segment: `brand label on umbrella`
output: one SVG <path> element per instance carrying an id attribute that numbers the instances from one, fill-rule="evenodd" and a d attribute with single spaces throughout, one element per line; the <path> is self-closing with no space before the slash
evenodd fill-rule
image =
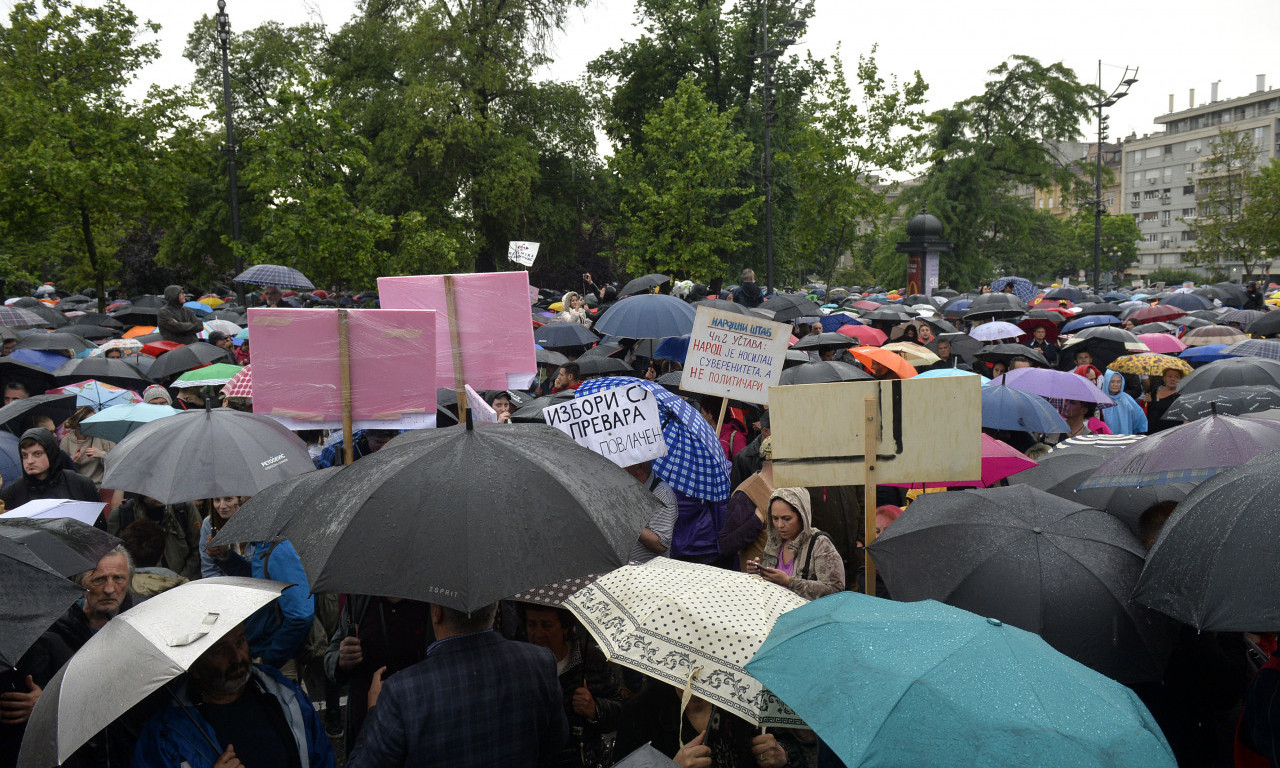
<path id="1" fill-rule="evenodd" d="M 699 307 L 695 318 L 680 384 L 682 390 L 723 396 L 751 403 L 767 403 L 769 388 L 777 384 L 783 367 L 790 333 L 790 325 L 706 307 Z"/>
<path id="2" fill-rule="evenodd" d="M 546 408 L 543 413 L 546 422 L 567 434 L 578 443 L 624 467 L 662 457 L 667 453 L 667 446 L 663 437 L 657 403 L 651 392 L 639 386 L 631 385 L 603 391 Z"/>

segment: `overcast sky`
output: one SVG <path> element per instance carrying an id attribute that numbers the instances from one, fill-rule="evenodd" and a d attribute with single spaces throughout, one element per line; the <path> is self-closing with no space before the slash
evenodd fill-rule
<path id="1" fill-rule="evenodd" d="M 1048 2 L 1020 0 L 861 2 L 854 0 L 817 0 L 817 14 L 795 49 L 829 57 L 840 43 L 851 77 L 857 57 L 877 43 L 881 73 L 905 77 L 918 68 L 929 85 L 930 109 L 941 108 L 982 90 L 987 71 L 1012 53 L 1028 54 L 1044 62 L 1063 61 L 1083 80 L 1093 82 L 1101 58 L 1103 87 L 1110 89 L 1121 79 L 1125 65 L 1141 67 L 1130 95 L 1110 110 L 1113 137 L 1154 132 L 1153 118 L 1168 111 L 1169 94 L 1175 94 L 1175 110 L 1188 108 L 1188 89 L 1195 88 L 1197 104 L 1209 100 L 1210 83 L 1221 80 L 1219 98 L 1234 98 L 1255 91 L 1255 75 L 1266 74 L 1268 87 L 1280 86 L 1280 62 L 1275 41 L 1280 39 L 1280 19 L 1275 0 L 1227 0 L 1221 5 L 1188 0 L 1153 2 Z M 633 0 L 595 0 L 587 9 L 575 12 L 555 48 L 556 61 L 544 75 L 556 79 L 576 79 L 593 57 L 635 35 Z M 216 13 L 216 0 L 124 0 L 139 16 L 162 24 L 159 40 L 164 59 L 145 73 L 144 80 L 169 85 L 188 81 L 193 70 L 181 54 L 186 36 L 201 13 Z M 332 30 L 342 26 L 355 12 L 356 0 L 227 0 L 233 33 L 272 19 L 291 25 L 319 16 Z M 11 9 L 12 0 L 0 0 L 0 8 Z"/>

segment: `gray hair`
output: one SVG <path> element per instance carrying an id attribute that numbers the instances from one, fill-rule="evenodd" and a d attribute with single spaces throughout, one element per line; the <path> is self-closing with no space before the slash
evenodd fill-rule
<path id="1" fill-rule="evenodd" d="M 112 549 L 100 558 L 99 562 L 107 557 L 117 556 L 121 556 L 125 558 L 128 575 L 128 583 L 127 592 L 132 594 L 132 580 L 135 573 L 135 567 L 133 559 L 126 547 L 122 544 L 118 544 Z M 87 581 L 90 575 L 97 570 L 97 563 L 93 568 L 76 575 L 71 580 L 76 584 L 87 589 Z"/>

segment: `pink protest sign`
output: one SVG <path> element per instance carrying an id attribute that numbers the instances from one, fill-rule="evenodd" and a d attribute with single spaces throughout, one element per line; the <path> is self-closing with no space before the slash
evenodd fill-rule
<path id="1" fill-rule="evenodd" d="M 461 274 L 453 276 L 458 327 L 465 381 L 478 389 L 526 389 L 536 377 L 537 367 L 530 310 L 528 274 L 521 272 Z M 439 342 L 436 352 L 436 388 L 455 389 L 455 383 L 444 275 L 384 277 L 378 279 L 380 302 L 383 309 L 430 309 L 436 311 L 436 337 Z"/>
<path id="2" fill-rule="evenodd" d="M 255 308 L 249 310 L 249 324 L 254 361 L 254 412 L 274 417 L 292 429 L 341 428 L 343 415 L 339 350 L 339 309 L 277 309 Z M 436 419 L 436 313 L 423 310 L 348 310 L 348 328 L 352 413 L 355 428 L 387 429 L 433 427 Z"/>

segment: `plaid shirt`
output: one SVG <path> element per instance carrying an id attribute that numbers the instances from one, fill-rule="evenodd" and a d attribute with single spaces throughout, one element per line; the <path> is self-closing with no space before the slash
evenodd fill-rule
<path id="1" fill-rule="evenodd" d="M 521 767 L 540 768 L 566 764 L 568 730 L 554 658 L 548 650 L 525 643 L 507 640 L 494 630 L 448 638 L 431 645 L 424 660 L 388 679 L 375 706 L 370 712 L 348 763 L 349 768 L 375 768 L 409 766 L 455 766 L 459 768 Z"/>

